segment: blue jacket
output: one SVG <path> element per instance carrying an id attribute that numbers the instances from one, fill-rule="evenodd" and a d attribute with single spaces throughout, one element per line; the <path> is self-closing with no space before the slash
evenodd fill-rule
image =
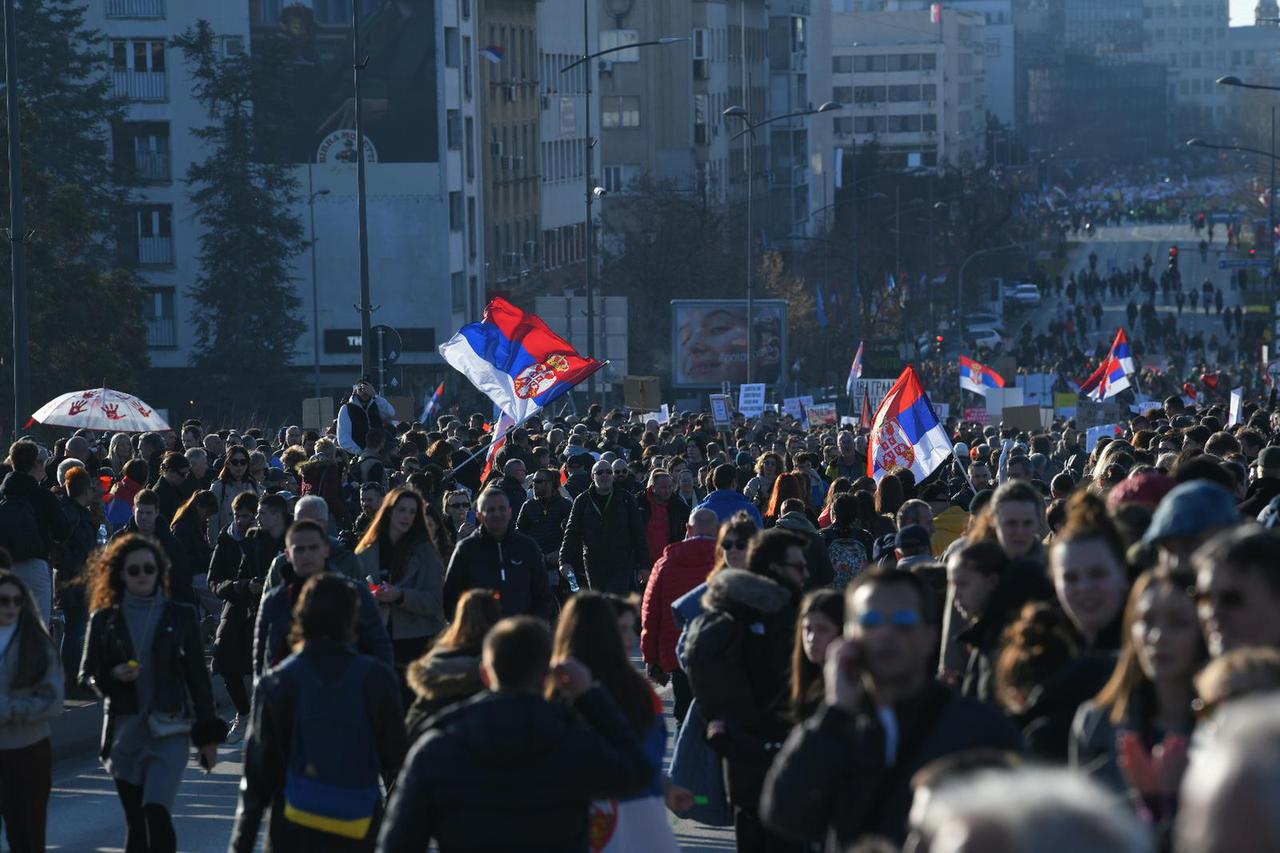
<path id="1" fill-rule="evenodd" d="M 673 602 L 672 609 L 676 624 L 680 631 L 677 641 L 676 652 L 678 661 L 683 671 L 685 665 L 685 641 L 687 634 L 687 627 L 693 620 L 705 612 L 702 603 L 702 597 L 707 589 L 707 583 L 704 582 Z"/>
<path id="2" fill-rule="evenodd" d="M 739 511 L 746 511 L 761 529 L 764 525 L 763 517 L 757 507 L 740 492 L 734 489 L 719 489 L 710 493 L 701 503 L 697 505 L 696 509 L 706 508 L 714 511 L 721 523 L 727 521 Z"/>
<path id="3" fill-rule="evenodd" d="M 287 637 L 292 624 L 292 609 L 303 582 L 289 568 L 284 582 L 273 589 L 263 600 L 258 613 L 253 642 L 253 675 L 257 678 L 291 653 L 287 646 Z M 389 667 L 393 667 L 393 652 L 390 638 L 382 620 L 378 606 L 366 584 L 356 582 L 340 574 L 360 593 L 360 604 L 357 625 L 356 651 L 381 661 Z"/>

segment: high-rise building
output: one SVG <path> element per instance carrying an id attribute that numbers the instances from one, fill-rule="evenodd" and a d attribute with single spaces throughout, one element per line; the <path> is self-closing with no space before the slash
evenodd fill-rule
<path id="1" fill-rule="evenodd" d="M 193 0 L 89 0 L 87 23 L 107 36 L 115 90 L 128 100 L 125 120 L 112 130 L 113 156 L 143 178 L 130 214 L 120 225 L 122 253 L 137 263 L 147 293 L 148 355 L 158 375 L 188 367 L 193 355 L 195 306 L 187 291 L 199 272 L 199 223 L 183 179 L 189 166 L 208 155 L 192 131 L 211 122 L 193 95 L 189 68 L 170 40 L 204 18 L 211 23 L 222 55 L 233 56 L 272 46 L 288 56 L 282 87 L 288 92 L 287 137 L 279 142 L 298 185 L 294 211 L 301 219 L 307 244 L 294 260 L 293 275 L 306 332 L 297 342 L 294 363 L 302 380 L 314 378 L 322 392 L 345 389 L 360 372 L 359 262 L 357 220 L 351 3 L 328 0 L 238 0 L 216 3 Z M 475 0 L 361 0 L 361 53 L 370 60 L 361 75 L 367 184 L 369 270 L 373 323 L 394 327 L 400 338 L 399 360 L 383 378 L 390 393 L 405 393 L 433 382 L 444 366 L 434 347 L 482 309 L 484 243 L 475 62 Z"/>
<path id="2" fill-rule="evenodd" d="M 983 17 L 973 11 L 945 8 L 937 18 L 931 10 L 836 14 L 832 16 L 832 100 L 851 104 L 848 112 L 835 119 L 836 141 L 858 145 L 876 140 L 886 161 L 904 168 L 946 164 L 969 169 L 985 161 L 986 91 L 984 70 Z"/>

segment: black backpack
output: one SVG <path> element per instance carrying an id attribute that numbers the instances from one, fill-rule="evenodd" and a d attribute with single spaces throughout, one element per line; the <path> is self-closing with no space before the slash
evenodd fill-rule
<path id="1" fill-rule="evenodd" d="M 46 549 L 33 504 L 28 498 L 6 496 L 0 499 L 0 545 L 6 549 L 14 561 L 20 561 L 46 557 Z"/>

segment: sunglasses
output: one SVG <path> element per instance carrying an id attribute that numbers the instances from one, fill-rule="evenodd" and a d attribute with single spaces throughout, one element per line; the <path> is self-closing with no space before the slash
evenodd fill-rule
<path id="1" fill-rule="evenodd" d="M 228 466 L 233 466 L 242 467 L 247 465 L 248 461 L 244 459 L 232 459 L 227 462 Z"/>
<path id="2" fill-rule="evenodd" d="M 743 539 L 726 539 L 721 543 L 721 547 L 725 550 L 746 550 L 750 540 L 745 538 Z"/>
<path id="3" fill-rule="evenodd" d="M 23 601 L 23 597 L 20 595 L 0 595 L 0 607 L 20 607 Z"/>
<path id="4" fill-rule="evenodd" d="M 902 609 L 887 613 L 882 610 L 870 610 L 858 616 L 858 623 L 862 628 L 867 629 L 882 627 L 886 625 L 904 629 L 914 628 L 920 625 L 921 619 L 920 613 L 914 610 Z"/>
<path id="5" fill-rule="evenodd" d="M 127 567 L 125 572 L 131 577 L 137 577 L 140 575 L 151 576 L 156 574 L 158 569 L 155 563 L 148 563 L 140 566 L 136 565 Z"/>

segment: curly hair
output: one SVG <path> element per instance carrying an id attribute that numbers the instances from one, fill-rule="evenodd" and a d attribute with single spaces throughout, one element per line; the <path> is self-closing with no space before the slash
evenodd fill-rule
<path id="1" fill-rule="evenodd" d="M 158 580 L 165 595 L 169 595 L 169 562 L 162 547 L 152 538 L 140 534 L 130 533 L 111 540 L 105 547 L 91 555 L 85 569 L 90 591 L 90 610 L 94 611 L 116 606 L 120 601 L 124 593 L 123 565 L 129 554 L 142 549 L 150 550 L 155 559 L 159 574 Z"/>

